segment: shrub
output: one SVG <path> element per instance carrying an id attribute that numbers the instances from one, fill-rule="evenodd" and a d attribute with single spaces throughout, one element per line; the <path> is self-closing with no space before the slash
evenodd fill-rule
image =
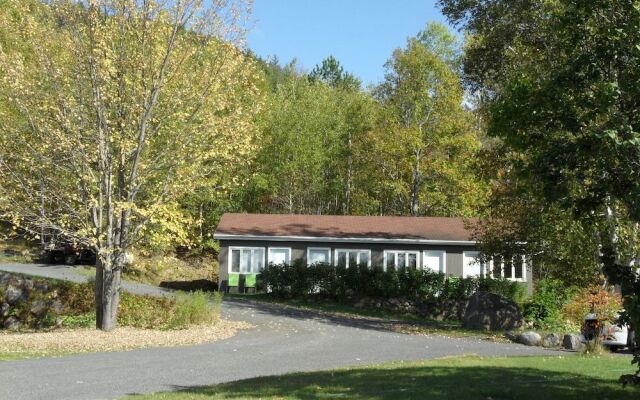
<path id="1" fill-rule="evenodd" d="M 364 297 L 391 298 L 400 297 L 420 301 L 433 301 L 440 299 L 463 301 L 479 290 L 494 293 L 513 300 L 521 304 L 525 297 L 526 289 L 524 285 L 503 279 L 447 277 L 446 275 L 432 271 L 418 270 L 383 271 L 381 267 L 370 268 L 365 265 L 349 268 L 324 264 L 306 265 L 298 261 L 291 266 L 284 264 L 267 266 L 262 272 L 259 282 L 259 289 L 283 298 L 313 296 L 323 296 L 338 300 L 354 297 Z"/>
<path id="2" fill-rule="evenodd" d="M 212 324 L 218 321 L 220 314 L 220 310 L 222 299 L 222 294 L 218 292 L 212 294 L 201 291 L 197 291 L 190 294 L 178 293 L 176 297 L 176 305 L 173 311 L 173 316 L 167 321 L 167 327 L 173 329 L 180 329 L 195 325 Z"/>
<path id="3" fill-rule="evenodd" d="M 524 308 L 524 315 L 525 319 L 533 323 L 536 328 L 550 329 L 565 328 L 564 324 L 561 317 L 561 311 L 564 305 L 572 299 L 576 294 L 577 289 L 572 287 L 567 288 L 563 281 L 555 279 L 541 279 L 538 283 L 535 291 L 530 302 L 527 303 Z"/>
<path id="4" fill-rule="evenodd" d="M 617 293 L 602 288 L 599 286 L 595 285 L 581 290 L 568 302 L 564 304 L 560 312 L 560 317 L 563 323 L 575 330 L 579 329 L 583 323 L 585 315 L 592 312 L 596 313 L 600 321 L 607 323 L 617 323 L 619 315 L 623 308 L 622 297 Z"/>

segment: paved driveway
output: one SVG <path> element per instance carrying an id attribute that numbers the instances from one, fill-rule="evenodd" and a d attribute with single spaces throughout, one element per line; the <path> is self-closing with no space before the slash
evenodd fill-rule
<path id="1" fill-rule="evenodd" d="M 45 359 L 0 362 L 0 399 L 107 399 L 129 394 L 171 390 L 230 381 L 260 376 L 361 365 L 397 360 L 417 360 L 462 354 L 495 355 L 532 355 L 551 354 L 546 350 L 513 344 L 500 344 L 481 340 L 399 334 L 389 331 L 377 320 L 328 317 L 315 313 L 285 309 L 272 305 L 256 305 L 237 300 L 225 300 L 222 311 L 228 318 L 251 322 L 255 327 L 226 340 L 202 345 L 167 348 L 152 348 L 121 352 L 87 354 Z M 57 271 L 66 271 L 62 266 Z"/>

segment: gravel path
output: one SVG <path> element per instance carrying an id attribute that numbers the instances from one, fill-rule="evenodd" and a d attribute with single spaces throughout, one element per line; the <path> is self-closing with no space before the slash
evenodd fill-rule
<path id="1" fill-rule="evenodd" d="M 241 332 L 229 339 L 213 343 L 185 347 L 153 348 L 121 352 L 85 354 L 56 358 L 0 362 L 0 399 L 108 399 L 135 393 L 146 393 L 219 383 L 260 376 L 362 365 L 398 360 L 417 360 L 465 354 L 475 354 L 484 356 L 531 355 L 548 355 L 557 353 L 539 348 L 497 343 L 475 339 L 408 335 L 391 332 L 379 320 L 329 316 L 317 313 L 283 308 L 276 305 L 252 304 L 239 300 L 224 300 L 223 313 L 228 319 L 251 322 L 255 328 Z M 55 275 L 69 273 L 69 268 L 28 266 L 29 270 Z M 11 269 L 14 273 L 16 266 L 0 265 L 0 270 Z"/>

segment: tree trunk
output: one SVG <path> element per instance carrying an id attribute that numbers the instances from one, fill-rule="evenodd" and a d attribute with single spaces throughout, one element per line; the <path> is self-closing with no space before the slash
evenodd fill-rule
<path id="1" fill-rule="evenodd" d="M 415 158 L 415 161 L 412 173 L 413 180 L 412 184 L 411 197 L 411 212 L 412 216 L 419 216 L 419 194 L 422 181 L 422 177 L 420 173 L 420 150 L 415 150 L 414 154 Z"/>
<path id="2" fill-rule="evenodd" d="M 96 264 L 96 280 L 95 289 L 96 311 L 96 328 L 105 331 L 112 331 L 117 325 L 117 312 L 119 301 L 119 294 L 121 278 L 121 265 L 115 265 L 122 262 L 122 257 L 116 257 L 117 262 L 113 263 L 109 260 L 102 260 L 101 257 L 97 257 Z"/>

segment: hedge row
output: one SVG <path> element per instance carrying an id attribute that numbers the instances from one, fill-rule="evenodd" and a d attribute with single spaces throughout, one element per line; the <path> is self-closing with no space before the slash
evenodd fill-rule
<path id="1" fill-rule="evenodd" d="M 270 292 L 279 297 L 296 298 L 317 295 L 333 298 L 337 300 L 356 297 L 401 298 L 426 301 L 439 300 L 465 300 L 478 290 L 497 294 L 521 304 L 526 296 L 526 289 L 523 284 L 503 279 L 496 279 L 477 277 L 460 278 L 430 271 L 420 270 L 385 271 L 380 267 L 369 268 L 365 265 L 349 268 L 324 264 L 316 264 L 308 266 L 301 262 L 297 262 L 292 265 L 281 264 L 275 265 L 271 264 L 263 270 L 258 281 L 259 289 Z"/>

